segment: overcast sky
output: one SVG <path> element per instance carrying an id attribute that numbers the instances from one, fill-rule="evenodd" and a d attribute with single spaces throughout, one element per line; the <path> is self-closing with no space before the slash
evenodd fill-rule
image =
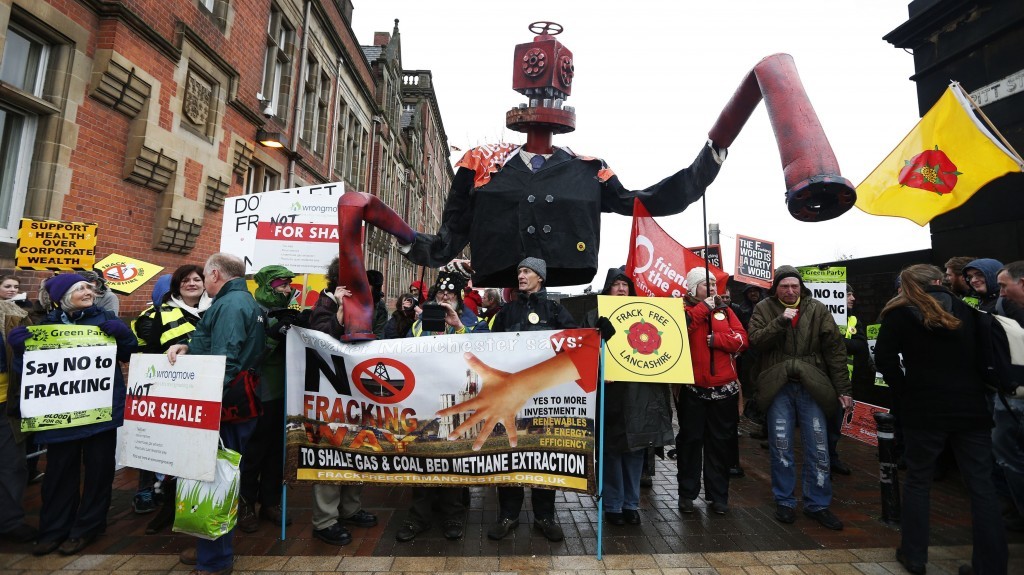
<path id="1" fill-rule="evenodd" d="M 855 2 L 737 0 L 708 2 L 519 0 L 504 3 L 461 0 L 355 0 L 353 27 L 361 44 L 371 44 L 373 31 L 390 31 L 399 17 L 404 69 L 431 69 L 448 142 L 462 149 L 497 141 L 525 142 L 525 136 L 504 128 L 505 112 L 526 99 L 511 89 L 513 46 L 533 40 L 528 24 L 543 20 L 559 22 L 566 30 L 557 38 L 574 53 L 573 93 L 565 104 L 576 106 L 577 132 L 555 137 L 554 143 L 604 159 L 629 189 L 642 189 L 690 164 L 706 140 L 709 129 L 746 74 L 764 57 L 779 52 L 792 54 L 806 90 L 834 150 L 843 175 L 857 186 L 919 120 L 913 75 L 913 55 L 884 42 L 881 37 L 907 20 L 907 0 L 859 0 Z M 734 143 L 720 174 L 706 194 L 708 222 L 720 224 L 725 271 L 734 272 L 736 233 L 776 242 L 776 262 L 797 265 L 929 248 L 928 228 L 900 218 L 870 216 L 855 208 L 840 218 L 822 223 L 801 223 L 790 216 L 784 203 L 785 185 L 778 149 L 762 102 Z M 607 213 L 603 218 L 599 269 L 625 263 L 631 219 Z M 701 205 L 697 202 L 681 214 L 658 220 L 684 246 L 703 244 Z"/>

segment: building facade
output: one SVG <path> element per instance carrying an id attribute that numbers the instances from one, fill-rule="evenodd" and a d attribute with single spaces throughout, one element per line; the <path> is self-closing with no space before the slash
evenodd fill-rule
<path id="1" fill-rule="evenodd" d="M 0 154 L 0 267 L 10 268 L 21 217 L 98 223 L 96 260 L 115 252 L 164 266 L 168 272 L 185 263 L 201 263 L 218 248 L 226 197 L 340 181 L 346 191 L 376 193 L 420 231 L 436 224 L 423 213 L 438 214 L 452 177 L 447 144 L 434 94 L 417 85 L 407 96 L 397 32 L 379 34 L 385 61 L 370 61 L 351 28 L 352 0 L 166 0 L 157 3 L 128 0 L 0 0 Z M 416 272 L 378 231 L 366 233 L 367 265 L 386 273 L 392 297 L 406 289 Z M 138 314 L 150 297 L 147 285 L 131 296 L 122 296 L 122 315 Z M 18 272 L 32 296 L 44 272 Z"/>

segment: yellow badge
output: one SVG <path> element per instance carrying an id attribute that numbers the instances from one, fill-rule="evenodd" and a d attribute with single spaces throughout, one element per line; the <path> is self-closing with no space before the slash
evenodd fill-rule
<path id="1" fill-rule="evenodd" d="M 532 312 L 528 315 L 528 319 L 529 323 L 533 324 L 537 324 L 539 321 L 539 317 L 537 313 L 533 312 Z"/>
<path id="2" fill-rule="evenodd" d="M 583 242 L 578 242 L 576 246 L 577 250 L 580 252 L 582 252 L 586 250 L 586 244 Z"/>
<path id="3" fill-rule="evenodd" d="M 718 311 L 720 312 L 716 312 L 713 314 L 713 318 L 720 321 L 726 319 L 726 315 L 722 312 Z"/>

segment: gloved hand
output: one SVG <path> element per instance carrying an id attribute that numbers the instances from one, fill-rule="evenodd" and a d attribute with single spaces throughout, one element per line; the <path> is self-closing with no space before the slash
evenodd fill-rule
<path id="1" fill-rule="evenodd" d="M 31 332 L 24 326 L 18 326 L 10 331 L 7 337 L 7 341 L 13 352 L 19 355 L 24 354 L 25 348 L 25 342 L 32 337 Z"/>
<path id="2" fill-rule="evenodd" d="M 271 318 L 276 319 L 281 323 L 290 324 L 288 325 L 294 324 L 299 316 L 300 312 L 299 310 L 291 308 L 283 308 L 270 311 L 267 315 Z"/>
<path id="3" fill-rule="evenodd" d="M 131 330 L 123 321 L 116 319 L 112 319 L 103 322 L 98 327 L 105 333 L 117 339 L 135 339 L 135 337 Z"/>
<path id="4" fill-rule="evenodd" d="M 600 331 L 602 339 L 607 342 L 615 335 L 615 328 L 607 318 L 601 315 L 596 322 L 596 326 Z"/>
<path id="5" fill-rule="evenodd" d="M 472 277 L 473 271 L 470 261 L 463 259 L 455 259 L 440 269 L 449 273 L 457 273 L 468 279 Z"/>

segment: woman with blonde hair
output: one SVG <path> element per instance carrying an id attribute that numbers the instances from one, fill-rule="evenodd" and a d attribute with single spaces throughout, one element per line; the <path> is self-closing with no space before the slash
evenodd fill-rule
<path id="1" fill-rule="evenodd" d="M 984 379 L 984 334 L 980 331 L 978 313 L 941 285 L 944 273 L 932 265 L 916 264 L 900 273 L 901 292 L 883 308 L 875 352 L 876 363 L 894 394 L 894 407 L 903 429 L 907 470 L 904 488 L 901 524 L 902 538 L 896 553 L 897 560 L 912 574 L 923 575 L 926 569 L 929 534 L 930 488 L 936 460 L 947 443 L 951 446 L 970 494 L 974 548 L 971 566 L 961 566 L 960 574 L 1001 575 L 1007 572 L 1008 551 L 1006 536 L 991 478 L 992 453 L 991 436 L 992 418 L 989 412 Z"/>

